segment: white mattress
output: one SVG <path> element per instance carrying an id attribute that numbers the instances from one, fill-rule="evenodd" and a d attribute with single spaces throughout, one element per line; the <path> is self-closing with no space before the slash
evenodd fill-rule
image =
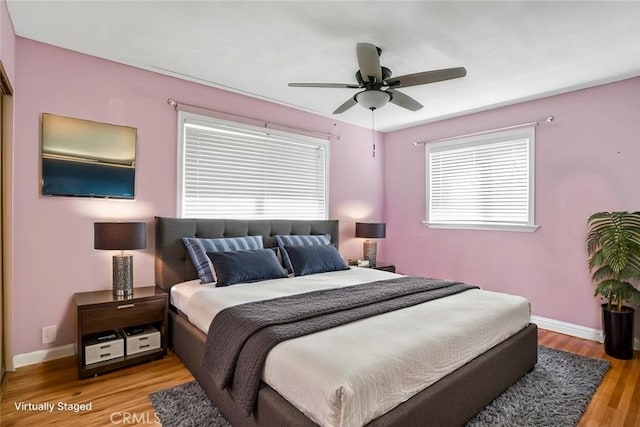
<path id="1" fill-rule="evenodd" d="M 529 324 L 530 308 L 528 301 L 522 297 L 481 290 L 471 290 L 462 293 L 366 319 L 284 342 L 273 348 L 267 357 L 263 373 L 263 380 L 312 420 L 322 426 L 360 426 L 382 415 L 472 359 L 516 333 Z M 401 276 L 396 274 L 372 269 L 354 268 L 348 270 L 218 288 L 200 284 L 197 280 L 173 286 L 171 290 L 171 303 L 187 315 L 191 323 L 206 333 L 215 314 L 224 308 L 242 303 L 328 288 L 353 285 Z"/>

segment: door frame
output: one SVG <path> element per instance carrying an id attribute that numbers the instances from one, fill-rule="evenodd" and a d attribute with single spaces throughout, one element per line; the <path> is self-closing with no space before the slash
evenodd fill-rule
<path id="1" fill-rule="evenodd" d="M 0 231 L 2 243 L 0 249 L 0 314 L 1 318 L 0 345 L 1 358 L 0 363 L 0 379 L 3 391 L 6 377 L 6 372 L 14 370 L 13 358 L 12 321 L 12 274 L 12 207 L 12 173 L 13 119 L 13 89 L 8 78 L 4 65 L 0 60 L 0 119 L 1 123 L 0 130 L 0 159 L 1 165 L 0 174 Z"/>

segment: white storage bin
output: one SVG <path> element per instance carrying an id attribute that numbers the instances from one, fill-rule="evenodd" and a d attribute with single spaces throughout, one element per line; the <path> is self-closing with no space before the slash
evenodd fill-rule
<path id="1" fill-rule="evenodd" d="M 85 356 L 85 365 L 87 365 L 99 362 L 113 359 L 124 356 L 124 341 L 118 333 L 114 331 L 116 337 L 112 339 L 101 341 L 97 337 L 88 341 L 84 348 Z"/>
<path id="2" fill-rule="evenodd" d="M 126 355 L 131 355 L 155 349 L 159 349 L 161 346 L 161 336 L 159 331 L 150 326 L 145 326 L 143 332 L 136 334 L 130 334 L 131 329 L 127 329 L 123 330 L 126 342 Z"/>

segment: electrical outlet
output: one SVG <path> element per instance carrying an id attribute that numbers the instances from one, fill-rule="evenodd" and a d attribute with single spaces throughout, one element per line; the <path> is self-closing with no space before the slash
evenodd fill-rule
<path id="1" fill-rule="evenodd" d="M 56 339 L 57 332 L 57 328 L 56 324 L 51 326 L 47 326 L 42 328 L 42 343 L 44 344 L 53 343 Z"/>

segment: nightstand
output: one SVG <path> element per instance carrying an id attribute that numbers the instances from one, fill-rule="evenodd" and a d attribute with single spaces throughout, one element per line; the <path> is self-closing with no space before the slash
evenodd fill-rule
<path id="1" fill-rule="evenodd" d="M 76 329 L 77 351 L 77 370 L 79 378 L 85 378 L 138 363 L 164 357 L 167 353 L 168 309 L 168 294 L 154 286 L 134 288 L 133 298 L 121 299 L 113 296 L 112 290 L 76 293 L 74 297 L 77 314 Z M 129 332 L 138 326 L 141 330 L 138 335 L 126 334 L 125 329 Z"/>
<path id="2" fill-rule="evenodd" d="M 395 273 L 396 272 L 396 268 L 395 265 L 390 265 L 378 264 L 380 265 L 376 265 L 376 267 L 373 267 L 374 269 L 384 271 Z"/>

